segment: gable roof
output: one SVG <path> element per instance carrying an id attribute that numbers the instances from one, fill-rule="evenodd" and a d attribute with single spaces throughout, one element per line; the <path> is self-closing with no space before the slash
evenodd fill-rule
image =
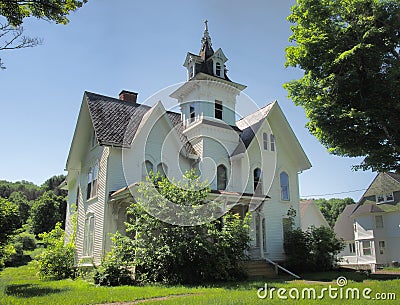
<path id="1" fill-rule="evenodd" d="M 319 217 L 321 222 L 324 226 L 329 227 L 329 225 L 324 216 L 319 208 L 315 203 L 314 200 L 301 200 L 299 204 L 299 210 L 300 218 L 302 226 L 303 229 L 307 229 L 307 227 L 303 227 L 303 223 L 305 220 L 306 215 L 309 213 L 313 213 L 312 211 L 314 211 L 314 217 L 315 216 Z M 311 224 L 310 225 L 316 224 L 315 223 L 315 222 Z"/>
<path id="2" fill-rule="evenodd" d="M 257 132 L 261 126 L 264 120 L 267 116 L 275 103 L 276 102 L 272 102 L 263 107 L 247 116 L 241 119 L 236 122 L 237 127 L 242 130 L 240 137 L 240 142 L 232 154 L 234 156 L 245 152 L 248 147 L 254 138 Z"/>
<path id="3" fill-rule="evenodd" d="M 364 198 L 369 196 L 373 196 L 383 194 L 390 193 L 396 191 L 400 191 L 400 175 L 398 174 L 393 173 L 389 172 L 383 173 L 385 172 L 379 172 L 367 189 L 361 198 L 360 201 Z"/>
<path id="4" fill-rule="evenodd" d="M 351 216 L 353 212 L 357 207 L 357 205 L 355 204 L 349 204 L 351 205 L 347 205 L 343 211 L 339 216 L 334 226 L 334 231 L 339 239 L 340 238 L 341 238 L 346 241 L 354 240 L 354 235 L 353 220 Z"/>

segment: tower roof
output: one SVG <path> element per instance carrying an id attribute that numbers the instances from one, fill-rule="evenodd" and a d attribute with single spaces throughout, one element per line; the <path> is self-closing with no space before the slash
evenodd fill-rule
<path id="1" fill-rule="evenodd" d="M 212 45 L 211 38 L 208 31 L 208 22 L 209 21 L 205 20 L 205 24 L 204 33 L 201 42 L 203 43 L 202 44 L 199 55 L 201 58 L 201 59 L 205 61 L 206 60 L 214 54 L 214 49 L 213 51 Z"/>

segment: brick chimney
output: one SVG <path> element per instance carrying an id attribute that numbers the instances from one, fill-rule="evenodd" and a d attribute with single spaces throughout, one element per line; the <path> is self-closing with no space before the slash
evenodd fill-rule
<path id="1" fill-rule="evenodd" d="M 138 93 L 133 92 L 125 90 L 122 90 L 119 94 L 119 99 L 127 102 L 134 103 L 134 105 L 137 101 L 137 97 Z"/>

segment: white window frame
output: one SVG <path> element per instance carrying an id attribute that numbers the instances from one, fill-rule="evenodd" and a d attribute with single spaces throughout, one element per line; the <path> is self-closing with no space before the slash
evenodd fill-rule
<path id="1" fill-rule="evenodd" d="M 89 168 L 87 178 L 87 182 L 86 199 L 89 200 L 93 198 L 97 197 L 98 191 L 98 184 L 99 166 L 99 162 L 97 161 L 93 166 Z"/>
<path id="2" fill-rule="evenodd" d="M 227 180 L 228 173 L 227 175 L 228 171 L 227 168 L 224 164 L 220 164 L 217 168 L 217 190 L 226 190 L 227 186 L 228 182 L 227 184 L 228 178 Z M 223 182 L 224 186 L 225 187 L 221 188 L 219 187 Z M 225 175 L 221 176 L 220 175 L 222 169 L 223 171 L 222 173 Z"/>
<path id="3" fill-rule="evenodd" d="M 385 248 L 386 245 L 384 240 L 379 240 L 381 241 L 378 241 L 379 252 L 382 256 L 384 254 Z"/>
<path id="4" fill-rule="evenodd" d="M 271 151 L 275 151 L 275 136 L 272 134 L 270 134 L 270 139 Z"/>
<path id="5" fill-rule="evenodd" d="M 268 134 L 264 132 L 263 135 L 263 147 L 265 151 L 268 151 L 268 143 L 269 145 L 268 140 Z"/>
<path id="6" fill-rule="evenodd" d="M 393 192 L 391 193 L 389 193 L 376 195 L 376 203 L 379 204 L 390 202 L 394 202 L 394 196 Z"/>
<path id="7" fill-rule="evenodd" d="M 351 253 L 355 253 L 356 251 L 356 247 L 354 242 L 350 243 L 349 244 L 349 252 Z"/>
<path id="8" fill-rule="evenodd" d="M 361 244 L 362 254 L 364 256 L 371 256 L 372 254 L 372 245 L 371 240 L 363 240 L 362 242 L 361 240 Z M 365 252 L 369 252 L 369 254 L 367 253 Z M 367 244 L 368 242 L 368 246 Z"/>
<path id="9" fill-rule="evenodd" d="M 281 200 L 284 201 L 290 201 L 290 182 L 289 175 L 284 171 L 283 170 L 280 174 L 280 178 L 281 196 Z M 283 179 L 281 178 L 286 177 L 287 179 L 287 181 L 282 181 Z M 287 184 L 282 184 L 285 182 L 287 182 Z"/>
<path id="10" fill-rule="evenodd" d="M 214 107 L 214 116 L 217 120 L 218 119 L 222 120 L 223 118 L 223 102 L 219 100 L 215 100 Z M 218 116 L 217 114 L 218 112 Z"/>
<path id="11" fill-rule="evenodd" d="M 85 221 L 84 234 L 83 255 L 86 257 L 92 257 L 93 255 L 94 234 L 95 221 L 93 213 L 88 213 L 86 216 Z"/>

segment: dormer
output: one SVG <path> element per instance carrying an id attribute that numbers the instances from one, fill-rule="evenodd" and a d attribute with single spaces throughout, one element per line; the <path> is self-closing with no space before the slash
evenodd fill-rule
<path id="1" fill-rule="evenodd" d="M 213 75 L 224 79 L 227 71 L 225 64 L 225 63 L 228 59 L 227 58 L 224 54 L 221 48 L 219 48 L 210 58 L 209 60 L 212 60 L 213 64 Z"/>

